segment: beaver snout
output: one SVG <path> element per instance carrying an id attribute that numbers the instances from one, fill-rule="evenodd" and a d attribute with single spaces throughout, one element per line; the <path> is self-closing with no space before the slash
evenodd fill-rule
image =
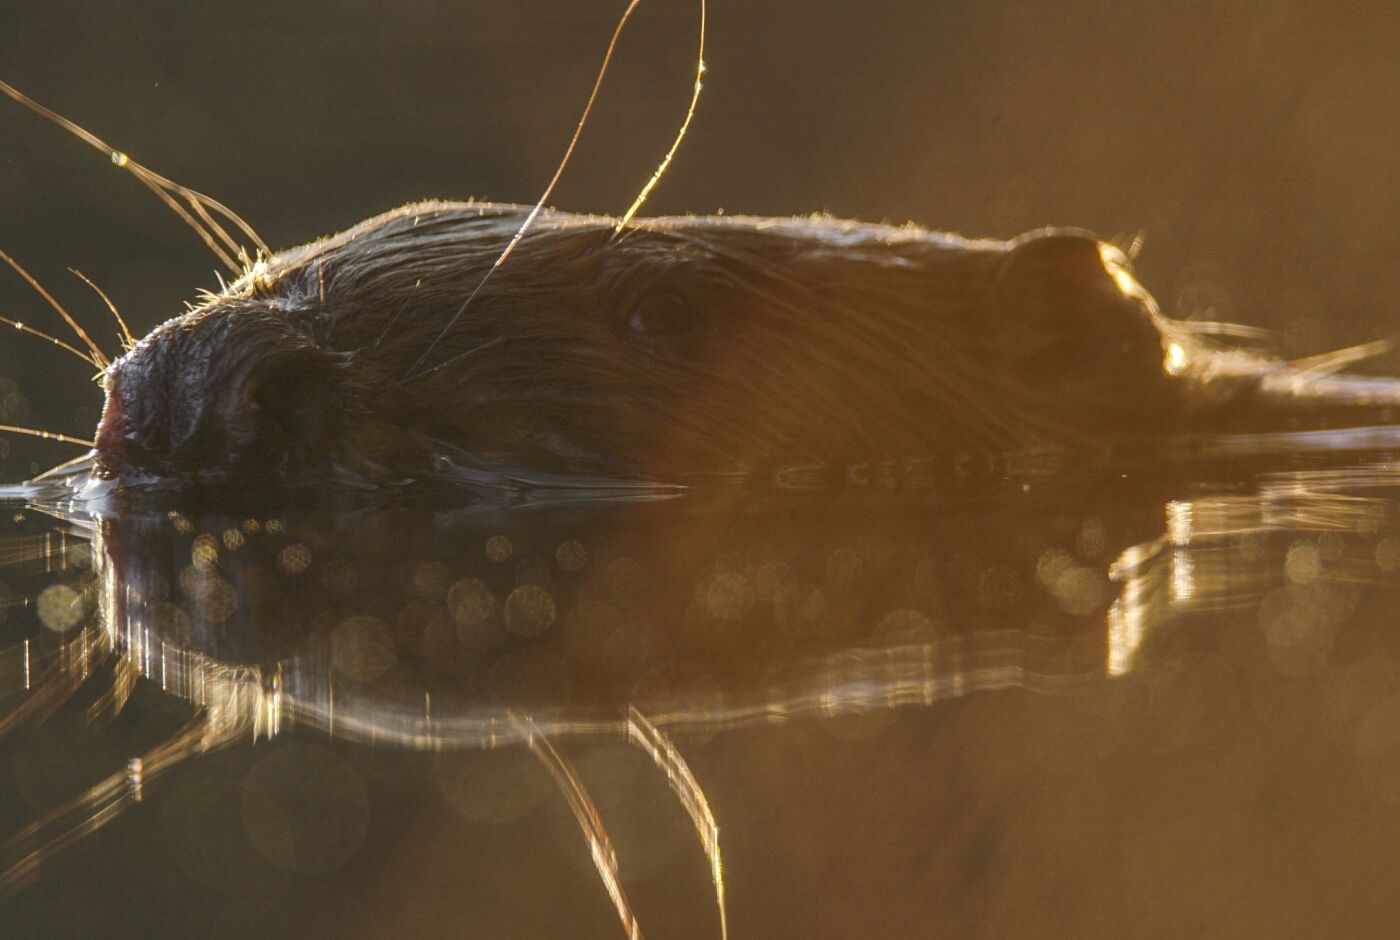
<path id="1" fill-rule="evenodd" d="M 108 374 L 105 381 L 106 399 L 95 438 L 95 449 L 99 468 L 107 475 L 113 474 L 126 462 L 126 423 L 120 388 L 120 380 L 114 368 Z"/>
<path id="2" fill-rule="evenodd" d="M 328 468 L 347 432 L 352 408 L 350 382 L 339 356 L 319 348 L 277 314 L 253 303 L 214 315 L 192 316 L 164 324 L 110 367 L 105 377 L 106 403 L 96 434 L 95 449 L 100 472 L 109 477 L 167 477 L 196 481 L 246 478 L 259 480 L 300 475 Z"/>

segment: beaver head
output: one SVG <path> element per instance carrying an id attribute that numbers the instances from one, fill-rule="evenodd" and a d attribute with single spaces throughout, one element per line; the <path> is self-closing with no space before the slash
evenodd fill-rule
<path id="1" fill-rule="evenodd" d="M 1165 365 L 1162 319 L 1118 252 L 1085 232 L 1047 229 L 1004 242 L 818 218 L 681 217 L 640 221 L 618 234 L 609 218 L 543 212 L 502 265 L 493 266 L 528 212 L 519 206 L 432 203 L 403 207 L 331 238 L 276 255 L 190 312 L 156 329 L 109 369 L 97 452 L 108 472 L 170 475 L 286 476 L 360 464 L 409 471 L 436 442 L 491 460 L 551 471 L 667 476 L 907 458 L 992 454 L 1036 444 L 1101 441 L 1174 425 L 1181 410 Z"/>

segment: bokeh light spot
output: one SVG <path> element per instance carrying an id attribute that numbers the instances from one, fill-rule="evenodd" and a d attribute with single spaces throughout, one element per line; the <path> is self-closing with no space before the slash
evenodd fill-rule
<path id="1" fill-rule="evenodd" d="M 391 629 L 379 618 L 367 615 L 351 615 L 337 624 L 331 635 L 331 651 L 332 665 L 336 672 L 348 678 L 366 682 L 375 681 L 396 663 L 395 643 Z"/>
<path id="2" fill-rule="evenodd" d="M 504 616 L 507 627 L 512 633 L 527 637 L 535 637 L 545 632 L 554 623 L 557 613 L 555 602 L 549 591 L 537 585 L 527 584 L 518 587 L 510 593 L 504 606 Z"/>
<path id="3" fill-rule="evenodd" d="M 560 543 L 556 551 L 556 562 L 561 570 L 569 572 L 576 572 L 583 568 L 588 560 L 589 554 L 586 548 L 581 542 L 574 540 L 570 540 Z"/>
<path id="4" fill-rule="evenodd" d="M 201 571 L 211 571 L 217 566 L 219 557 L 219 543 L 215 536 L 209 533 L 201 533 L 194 541 L 191 552 L 191 558 L 193 566 Z"/>
<path id="5" fill-rule="evenodd" d="M 312 558 L 311 552 L 304 544 L 297 543 L 284 547 L 278 554 L 278 567 L 284 574 L 299 574 L 303 572 L 310 566 Z"/>
<path id="6" fill-rule="evenodd" d="M 503 562 L 509 559 L 513 553 L 514 548 L 509 537 L 503 534 L 497 534 L 488 538 L 485 544 L 485 555 L 491 562 Z"/>
<path id="7" fill-rule="evenodd" d="M 63 632 L 71 629 L 81 622 L 85 615 L 85 607 L 80 592 L 65 584 L 51 584 L 39 594 L 36 604 L 36 612 L 39 619 L 47 628 L 56 632 Z"/>

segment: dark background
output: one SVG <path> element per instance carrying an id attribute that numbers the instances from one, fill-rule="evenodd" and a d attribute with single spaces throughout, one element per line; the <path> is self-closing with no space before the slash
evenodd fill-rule
<path id="1" fill-rule="evenodd" d="M 691 133 L 646 211 L 798 214 L 816 211 L 1004 237 L 1047 223 L 1086 226 L 1108 237 L 1145 230 L 1139 273 L 1167 309 L 1277 327 L 1300 354 L 1388 335 L 1394 330 L 1400 154 L 1400 13 L 1391 3 L 1155 2 L 942 2 L 855 4 L 833 0 L 712 0 L 705 89 Z M 158 171 L 228 202 L 278 248 L 299 243 L 410 199 L 430 197 L 534 201 L 552 172 L 590 87 L 602 50 L 624 3 L 592 0 L 425 0 L 395 3 L 24 3 L 0 2 L 0 75 Z M 79 267 L 107 289 L 139 332 L 176 313 L 198 288 L 214 287 L 212 256 L 139 185 L 89 148 L 19 107 L 0 101 L 0 246 L 22 260 L 113 347 L 116 338 L 96 299 L 64 270 Z M 622 212 L 655 166 L 681 120 L 693 75 L 698 7 L 690 2 L 647 0 L 633 17 L 582 143 L 552 201 L 573 211 Z M 35 340 L 13 335 L 0 348 L 0 416 L 90 435 L 100 399 L 81 366 Z M 0 271 L 0 313 L 63 331 L 19 279 Z M 0 470 L 11 479 L 72 452 L 54 444 L 14 443 Z"/>

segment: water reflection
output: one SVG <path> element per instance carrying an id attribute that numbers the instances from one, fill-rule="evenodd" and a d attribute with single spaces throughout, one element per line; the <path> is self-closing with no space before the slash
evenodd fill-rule
<path id="1" fill-rule="evenodd" d="M 1347 752 L 1321 779 L 1357 802 L 1344 817 L 1368 820 L 1400 799 L 1400 677 L 1385 604 L 1400 572 L 1397 470 L 1379 464 L 1256 471 L 1248 482 L 1165 484 L 1121 480 L 998 491 L 954 507 L 917 497 L 843 493 L 527 499 L 485 491 L 447 506 L 219 510 L 159 504 L 106 512 L 63 489 L 33 489 L 7 513 L 0 573 L 0 729 L 22 755 L 57 722 L 102 736 L 142 689 L 171 710 L 104 772 L 33 800 L 3 847 L 4 885 L 12 893 L 41 877 L 59 852 L 143 801 L 161 805 L 175 858 L 200 855 L 188 839 L 235 840 L 276 869 L 314 878 L 371 855 L 374 793 L 337 741 L 433 753 L 426 780 L 447 813 L 474 827 L 522 826 L 551 806 L 566 806 L 624 929 L 641 930 L 627 872 L 668 871 L 689 854 L 702 859 L 713 905 L 704 913 L 695 880 L 681 916 L 695 935 L 716 935 L 715 913 L 764 924 L 751 894 L 828 881 L 804 859 L 830 857 L 829 840 L 855 845 L 899 923 L 947 923 L 994 898 L 1037 898 L 1048 883 L 1079 891 L 1110 876 L 1099 859 L 1073 855 L 1077 839 L 1116 844 L 1174 891 L 1172 853 L 1202 854 L 1212 872 L 1256 863 L 1258 794 L 1298 767 L 1258 745 L 1289 730 Z M 215 823 L 187 787 L 163 795 L 164 777 L 190 757 L 292 733 L 290 744 L 245 752 L 235 820 Z M 1178 760 L 1159 817 L 1117 788 L 1103 761 L 1133 766 Z M 1091 908 L 1056 914 L 1079 935 L 1097 935 L 1166 894 L 1092 895 Z M 1029 809 L 1007 810 L 997 788 L 1046 768 L 1102 805 L 1067 807 L 1040 790 Z M 870 774 L 894 813 L 794 819 L 781 804 L 829 807 Z M 746 858 L 759 838 L 779 840 L 795 867 L 788 873 L 724 865 L 732 839 Z M 688 760 L 758 730 L 765 743 L 729 776 L 722 761 L 696 772 Z M 958 791 L 971 808 L 963 820 L 927 789 L 971 760 L 979 768 Z M 897 721 L 896 706 L 922 706 L 941 752 Z M 1284 830 L 1322 825 L 1319 805 L 1271 810 Z M 1058 875 L 1024 869 L 1036 851 L 1068 852 Z M 233 876 L 201 860 L 188 877 L 227 889 Z M 658 786 L 679 801 L 679 810 L 642 810 Z M 911 896 L 898 886 L 936 876 L 941 889 Z M 1227 890 L 1272 899 L 1274 891 L 1236 879 Z M 1029 726 L 1013 730 L 996 714 L 1010 703 Z M 840 768 L 846 750 L 872 763 Z M 489 771 L 472 752 L 495 747 Z M 1209 766 L 1234 776 L 1205 785 Z"/>

